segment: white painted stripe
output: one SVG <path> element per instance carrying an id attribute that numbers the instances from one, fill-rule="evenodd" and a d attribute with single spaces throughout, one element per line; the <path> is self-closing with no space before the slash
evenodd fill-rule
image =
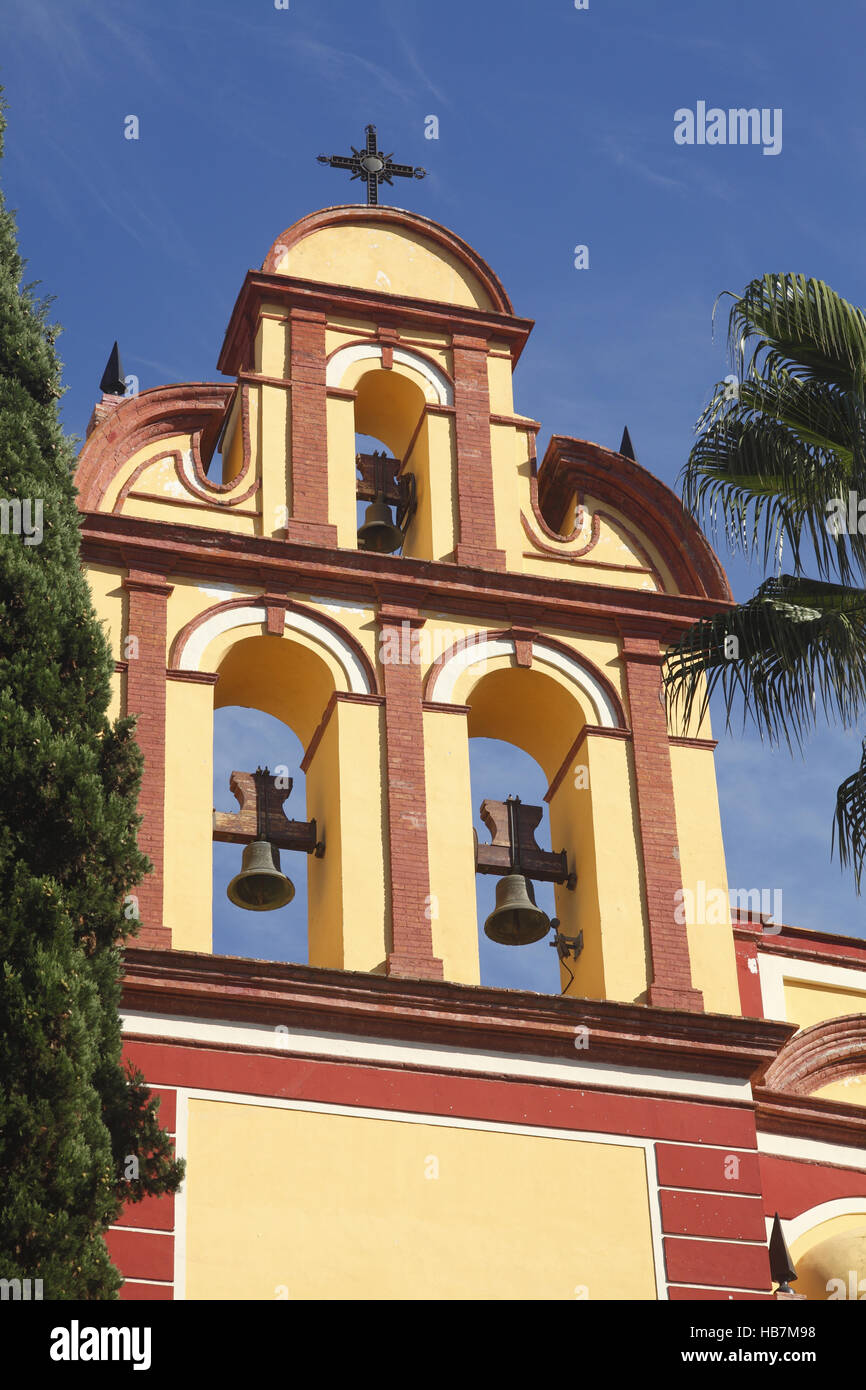
<path id="1" fill-rule="evenodd" d="M 763 1153 L 813 1162 L 823 1162 L 860 1170 L 866 1170 L 866 1150 L 859 1148 L 799 1137 L 758 1132 L 758 1150 Z"/>
<path id="2" fill-rule="evenodd" d="M 182 1300 L 186 1298 L 187 1212 L 186 1176 L 175 1196 L 174 1278 L 175 1298 Z M 177 1129 L 175 1145 L 175 1153 L 177 1157 L 186 1158 L 188 1153 L 188 1092 L 182 1088 L 177 1088 Z"/>
<path id="3" fill-rule="evenodd" d="M 162 1287 L 173 1288 L 172 1282 L 168 1281 L 153 1279 L 146 1279 L 130 1278 L 124 1277 L 124 1283 L 128 1284 L 157 1285 Z"/>
<path id="4" fill-rule="evenodd" d="M 444 373 L 432 362 L 409 349 L 396 346 L 393 351 L 393 362 L 409 367 L 421 375 L 431 388 L 434 403 L 449 406 L 453 405 L 453 388 Z M 370 342 L 351 344 L 337 351 L 329 360 L 326 371 L 326 386 L 339 388 L 348 369 L 357 362 L 366 360 L 382 362 L 382 344 Z"/>
<path id="5" fill-rule="evenodd" d="M 179 1131 L 177 1157 L 188 1158 L 188 1116 L 190 1100 L 212 1101 L 326 1115 L 349 1116 L 392 1123 L 422 1124 L 429 1126 L 506 1134 L 643 1149 L 645 1156 L 649 1215 L 657 1298 L 664 1302 L 667 1298 L 659 1194 L 653 1141 L 632 1136 L 603 1134 L 590 1131 L 567 1131 L 544 1127 L 463 1119 L 457 1117 L 339 1105 L 192 1088 L 178 1088 L 178 1113 L 184 1115 L 182 1148 Z M 184 1195 L 182 1282 L 179 1254 L 181 1236 L 180 1211 L 176 1212 L 177 1231 L 175 1243 L 175 1299 L 184 1299 L 186 1294 L 186 1204 Z"/>
<path id="6" fill-rule="evenodd" d="M 287 609 L 285 613 L 285 630 L 303 634 L 324 648 L 337 662 L 345 676 L 348 691 L 352 693 L 370 694 L 370 685 L 364 667 L 349 643 L 333 630 L 310 615 Z M 251 604 L 215 612 L 191 633 L 178 657 L 178 669 L 198 672 L 208 645 L 217 637 L 229 631 L 245 626 L 263 627 L 267 619 L 264 606 Z"/>
<path id="7" fill-rule="evenodd" d="M 305 1053 L 327 1058 L 432 1067 L 450 1072 L 456 1069 L 483 1074 L 559 1081 L 573 1085 L 586 1084 L 676 1095 L 691 1099 L 730 1099 L 750 1103 L 752 1090 L 748 1081 L 680 1072 L 664 1072 L 636 1067 L 617 1067 L 587 1060 L 584 1053 L 559 1061 L 541 1060 L 530 1055 L 488 1051 L 464 1051 L 457 1047 L 444 1045 L 433 1048 L 427 1043 L 393 1042 L 328 1032 L 288 1029 L 284 1032 L 256 1024 L 124 1011 L 121 1022 L 124 1032 L 148 1037 L 233 1045 L 251 1048 Z"/>
<path id="8" fill-rule="evenodd" d="M 782 1225 L 786 1241 L 790 1244 L 812 1229 L 836 1217 L 848 1215 L 863 1216 L 866 1223 L 866 1196 L 862 1197 L 838 1199 L 822 1203 L 808 1209 L 794 1218 L 783 1220 Z M 768 1240 L 773 1224 L 773 1217 L 765 1217 Z"/>
<path id="9" fill-rule="evenodd" d="M 606 689 L 580 661 L 576 652 L 573 658 L 541 641 L 534 641 L 532 649 L 533 664 L 552 667 L 565 676 L 589 698 L 597 726 L 608 728 L 618 727 L 618 721 L 613 703 Z M 435 677 L 430 694 L 433 703 L 453 703 L 455 687 L 461 675 L 471 667 L 484 664 L 496 658 L 515 655 L 515 645 L 513 639 L 495 637 L 483 640 L 468 642 L 450 655 L 444 654 L 442 663 Z"/>

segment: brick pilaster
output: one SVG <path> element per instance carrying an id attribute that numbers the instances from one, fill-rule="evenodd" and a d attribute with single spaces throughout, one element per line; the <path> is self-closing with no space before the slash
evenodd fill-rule
<path id="1" fill-rule="evenodd" d="M 337 528 L 328 522 L 327 416 L 325 314 L 293 308 L 290 312 L 291 328 L 290 359 L 291 394 L 291 471 L 292 481 L 289 518 L 286 529 L 288 540 L 337 547 Z"/>
<path id="2" fill-rule="evenodd" d="M 383 653 L 391 657 L 399 652 L 399 660 L 388 659 L 382 662 L 385 715 L 392 935 L 386 965 L 387 975 L 417 978 L 443 979 L 443 962 L 434 956 L 431 920 L 423 729 L 421 665 L 412 657 L 412 632 L 425 621 L 412 611 L 383 605 L 378 617 Z"/>
<path id="3" fill-rule="evenodd" d="M 455 334 L 452 340 L 454 387 L 459 537 L 455 550 L 457 563 L 487 570 L 505 571 L 505 553 L 497 548 L 491 443 L 490 404 L 486 340 Z"/>
<path id="4" fill-rule="evenodd" d="M 172 589 L 162 574 L 131 568 L 123 583 L 128 595 L 127 637 L 136 639 L 137 647 L 127 651 L 126 714 L 138 716 L 136 737 L 143 754 L 144 766 L 138 808 L 143 819 L 138 835 L 138 845 L 153 863 L 153 871 L 136 887 L 141 923 L 137 945 L 169 948 L 172 935 L 163 923 L 166 672 L 166 643 L 167 601 Z"/>
<path id="5" fill-rule="evenodd" d="M 646 1002 L 657 1006 L 702 1011 L 703 995 L 693 987 L 686 924 L 676 921 L 676 905 L 682 901 L 682 883 L 666 713 L 662 698 L 661 666 L 662 656 L 657 638 L 623 632 L 622 662 L 625 670 L 631 718 L 632 740 L 648 922 L 651 978 Z"/>

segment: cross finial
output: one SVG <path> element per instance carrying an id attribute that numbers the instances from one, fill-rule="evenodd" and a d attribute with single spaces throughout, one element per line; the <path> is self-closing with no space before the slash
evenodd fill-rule
<path id="1" fill-rule="evenodd" d="M 377 134 L 375 125 L 367 124 L 366 129 L 366 148 L 360 151 L 351 145 L 352 156 L 318 155 L 318 162 L 350 171 L 353 179 L 364 178 L 367 188 L 367 205 L 378 205 L 378 186 L 384 181 L 392 185 L 394 176 L 420 179 L 426 176 L 426 172 L 422 167 L 393 163 L 392 154 L 384 154 L 377 148 Z"/>

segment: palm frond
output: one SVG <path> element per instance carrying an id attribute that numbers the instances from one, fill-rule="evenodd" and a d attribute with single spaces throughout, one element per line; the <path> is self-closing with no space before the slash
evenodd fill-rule
<path id="1" fill-rule="evenodd" d="M 835 385 L 842 391 L 853 391 L 862 397 L 866 362 L 866 317 L 862 310 L 846 301 L 822 281 L 795 274 L 775 273 L 755 278 L 734 302 L 729 319 L 729 342 L 734 359 L 743 370 L 748 354 L 770 353 L 770 367 L 785 366 L 794 374 Z"/>
<path id="2" fill-rule="evenodd" d="M 761 735 L 770 741 L 801 745 L 804 733 L 815 725 L 818 710 L 850 727 L 866 706 L 866 590 L 787 574 L 764 582 L 750 601 L 692 625 L 668 654 L 665 678 L 669 706 L 689 726 L 695 714 L 702 718 L 716 689 L 721 690 L 728 721 L 738 699 L 742 699 L 744 719 L 752 718 Z"/>
<path id="3" fill-rule="evenodd" d="M 837 790 L 832 839 L 832 848 L 838 850 L 841 865 L 844 869 L 850 864 L 853 868 L 856 890 L 860 892 L 863 871 L 866 864 L 866 739 L 863 739 L 861 760 L 858 770 L 846 779 Z"/>

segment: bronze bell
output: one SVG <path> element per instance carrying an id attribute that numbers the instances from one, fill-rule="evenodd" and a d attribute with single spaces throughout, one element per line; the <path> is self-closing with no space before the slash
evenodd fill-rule
<path id="1" fill-rule="evenodd" d="M 529 944 L 542 939 L 550 930 L 551 922 L 545 913 L 537 907 L 531 880 L 517 871 L 501 877 L 496 884 L 496 906 L 484 922 L 484 933 L 498 944 L 513 945 Z"/>
<path id="2" fill-rule="evenodd" d="M 227 894 L 231 902 L 237 906 L 251 911 L 267 911 L 281 908 L 291 901 L 295 893 L 294 884 L 281 872 L 279 852 L 268 840 L 259 839 L 251 842 L 243 850 L 241 871 L 229 882 Z"/>
<path id="3" fill-rule="evenodd" d="M 403 535 L 401 529 L 393 522 L 390 505 L 384 500 L 384 494 L 379 493 L 374 501 L 367 506 L 364 521 L 358 532 L 359 545 L 362 549 L 383 554 L 394 553 L 403 545 Z"/>

